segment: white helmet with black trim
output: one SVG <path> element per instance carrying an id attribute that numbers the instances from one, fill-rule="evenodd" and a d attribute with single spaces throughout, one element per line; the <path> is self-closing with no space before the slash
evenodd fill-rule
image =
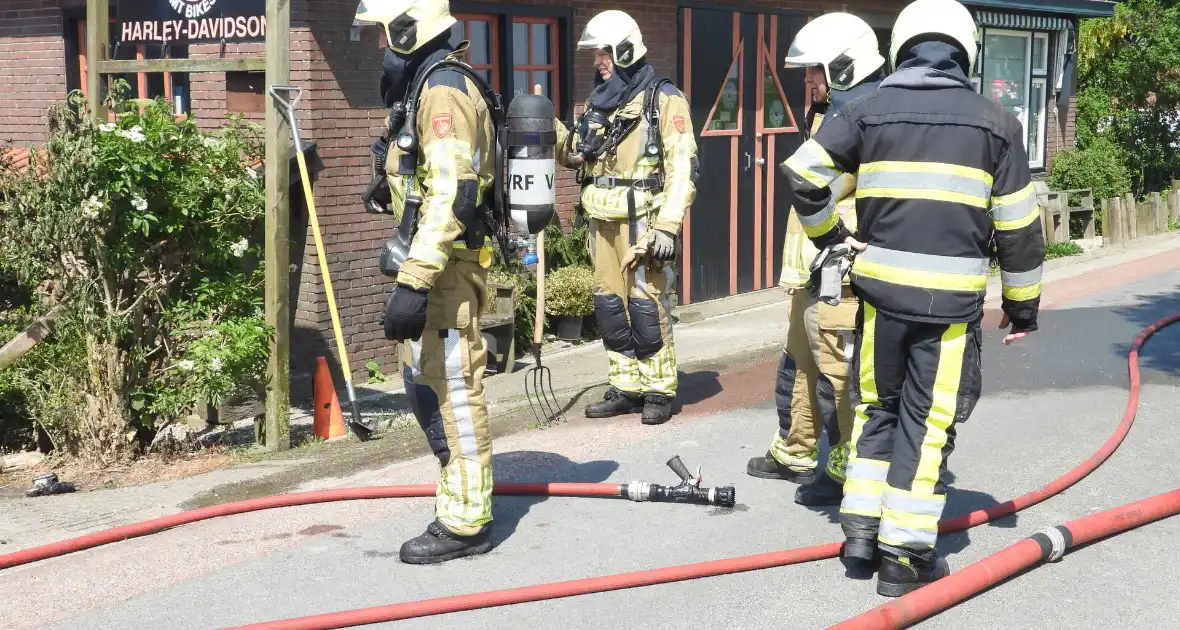
<path id="1" fill-rule="evenodd" d="M 967 73 L 972 72 L 979 49 L 977 25 L 969 10 L 965 6 L 954 0 L 915 0 L 901 11 L 893 28 L 890 47 L 890 65 L 896 69 L 899 55 L 909 47 L 916 40 L 938 40 L 954 44 L 961 48 L 967 57 L 968 62 Z"/>
<path id="2" fill-rule="evenodd" d="M 849 13 L 836 12 L 825 14 L 809 22 L 800 30 L 793 40 L 785 60 L 785 67 L 821 66 L 829 87 L 836 90 L 847 90 L 861 83 L 884 65 L 885 61 L 879 52 L 878 40 L 872 28 L 862 19 Z"/>
<path id="3" fill-rule="evenodd" d="M 442 33 L 448 31 L 457 20 L 449 12 L 449 0 L 360 0 L 355 16 L 358 21 L 378 23 L 385 29 L 390 48 L 399 53 L 408 54 L 413 52 Z"/>
<path id="4" fill-rule="evenodd" d="M 608 10 L 598 14 L 589 21 L 582 33 L 577 44 L 577 50 L 599 49 L 609 52 L 612 56 L 615 65 L 621 68 L 628 68 L 648 53 L 639 26 L 631 16 L 620 10 Z"/>

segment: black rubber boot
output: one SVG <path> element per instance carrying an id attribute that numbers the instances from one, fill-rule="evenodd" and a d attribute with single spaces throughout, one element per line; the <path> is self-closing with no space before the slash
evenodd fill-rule
<path id="1" fill-rule="evenodd" d="M 874 539 L 850 538 L 846 538 L 841 554 L 841 558 L 867 563 L 876 564 L 879 560 L 877 541 Z"/>
<path id="2" fill-rule="evenodd" d="M 812 482 L 815 478 L 813 470 L 795 470 L 778 462 L 773 456 L 769 450 L 764 456 L 752 458 L 747 463 L 747 474 L 758 478 L 784 480 L 795 483 L 804 484 Z"/>
<path id="3" fill-rule="evenodd" d="M 942 558 L 935 558 L 932 553 L 926 557 L 904 554 L 900 555 L 884 552 L 878 573 L 877 594 L 888 597 L 900 597 L 950 574 L 949 564 Z"/>
<path id="4" fill-rule="evenodd" d="M 473 536 L 459 536 L 452 533 L 435 520 L 429 524 L 424 533 L 405 542 L 400 549 L 400 558 L 403 563 L 412 564 L 435 564 L 467 556 L 486 553 L 491 550 L 490 526 L 485 526 L 481 532 Z"/>
<path id="5" fill-rule="evenodd" d="M 642 397 L 634 394 L 625 393 L 611 386 L 604 395 L 603 401 L 589 404 L 585 409 L 585 417 L 590 418 L 608 418 L 620 415 L 643 412 L 644 408 L 644 401 Z"/>
<path id="6" fill-rule="evenodd" d="M 831 478 L 825 471 L 814 482 L 802 486 L 796 490 L 794 500 L 797 504 L 807 506 L 827 506 L 838 505 L 842 502 L 843 494 L 842 484 Z"/>
<path id="7" fill-rule="evenodd" d="M 646 425 L 658 425 L 666 422 L 672 417 L 672 399 L 667 396 L 660 394 L 646 394 L 644 397 L 644 403 L 642 413 L 642 423 Z"/>

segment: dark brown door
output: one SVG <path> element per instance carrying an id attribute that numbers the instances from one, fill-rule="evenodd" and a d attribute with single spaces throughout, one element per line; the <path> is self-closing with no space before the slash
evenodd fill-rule
<path id="1" fill-rule="evenodd" d="M 804 19 L 685 7 L 681 11 L 682 89 L 690 100 L 701 165 L 696 201 L 685 220 L 681 272 L 680 303 L 698 302 L 769 287 L 777 281 L 785 226 L 790 192 L 775 177 L 774 163 L 783 161 L 802 141 L 795 120 L 801 120 L 802 72 L 779 69 L 781 61 L 775 63 Z"/>

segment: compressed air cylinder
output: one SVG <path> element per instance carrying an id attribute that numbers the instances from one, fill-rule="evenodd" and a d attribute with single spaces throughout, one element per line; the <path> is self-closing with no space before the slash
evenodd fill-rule
<path id="1" fill-rule="evenodd" d="M 556 135 L 553 103 L 544 95 L 522 94 L 514 97 L 507 110 L 508 144 L 507 188 L 510 217 L 523 234 L 539 234 L 550 223 L 555 213 L 555 157 Z"/>

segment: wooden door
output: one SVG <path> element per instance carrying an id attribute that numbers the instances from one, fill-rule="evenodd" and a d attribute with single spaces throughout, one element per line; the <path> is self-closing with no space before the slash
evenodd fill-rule
<path id="1" fill-rule="evenodd" d="M 698 302 L 770 287 L 777 281 L 790 192 L 782 182 L 777 182 L 776 162 L 782 162 L 802 141 L 796 121 L 802 119 L 802 71 L 782 69 L 780 57 L 805 19 L 698 8 L 681 9 L 682 88 L 690 102 L 701 167 L 696 200 L 685 219 L 681 265 L 680 303 Z"/>

